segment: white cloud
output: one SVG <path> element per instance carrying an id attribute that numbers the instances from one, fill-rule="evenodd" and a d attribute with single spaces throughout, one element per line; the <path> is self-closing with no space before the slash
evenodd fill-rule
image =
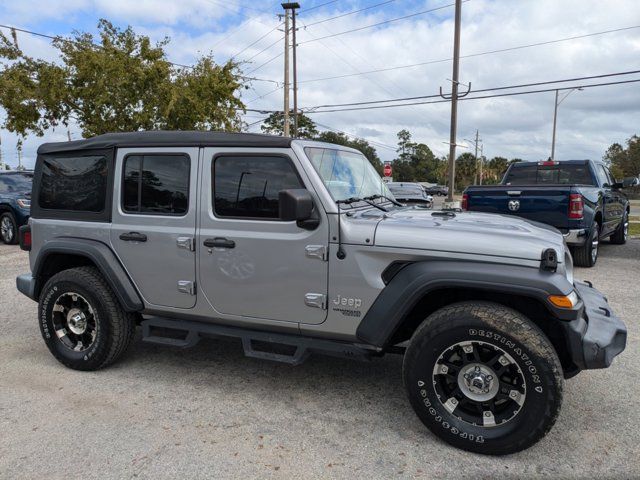
<path id="1" fill-rule="evenodd" d="M 319 82 L 303 83 L 312 79 L 450 58 L 452 54 L 453 23 L 452 8 L 317 42 L 303 42 L 449 2 L 442 0 L 437 5 L 430 1 L 403 2 L 401 11 L 373 9 L 304 29 L 306 24 L 368 5 L 361 1 L 343 2 L 300 15 L 298 62 L 300 85 L 299 104 L 304 107 L 438 93 L 439 85 L 448 91 L 452 63 L 448 62 Z M 540 42 L 640 24 L 640 3 L 633 0 L 600 1 L 596 0 L 532 0 L 508 1 L 472 0 L 463 4 L 462 55 Z M 167 50 L 172 61 L 191 63 L 199 52 L 213 51 L 217 60 L 224 61 L 278 25 L 274 15 L 262 14 L 238 28 L 237 20 L 225 29 L 229 19 L 208 0 L 188 0 L 178 3 L 147 0 L 128 2 L 121 0 L 75 0 L 79 9 L 94 8 L 96 17 L 105 16 L 127 23 L 159 40 L 167 34 L 173 39 Z M 462 59 L 460 79 L 477 89 L 638 69 L 640 54 L 640 29 L 547 45 Z M 554 95 L 552 91 L 534 95 L 460 102 L 458 138 L 469 138 L 479 128 L 487 156 L 501 155 L 535 160 L 549 156 Z M 622 142 L 637 131 L 640 111 L 640 88 L 636 83 L 625 86 L 600 87 L 572 93 L 559 107 L 557 158 L 600 158 L 611 142 Z M 394 146 L 396 132 L 408 127 L 416 141 L 426 142 L 438 155 L 448 152 L 449 104 L 434 104 L 421 106 L 313 115 L 318 122 Z M 284 73 L 280 57 L 251 75 L 281 81 Z M 278 91 L 249 104 L 249 108 L 282 109 L 282 94 Z M 240 60 L 249 58 L 283 35 L 277 30 L 241 54 Z M 275 88 L 271 83 L 255 82 L 243 97 L 248 100 L 266 94 Z M 247 72 L 283 51 L 281 42 L 252 60 Z M 243 2 L 237 2 L 273 12 L 277 8 L 270 2 Z M 22 7 L 25 26 L 37 14 Z M 43 8 L 39 22 L 48 15 L 56 16 L 56 8 Z M 394 157 L 393 151 L 379 148 L 379 152 L 386 160 Z M 27 145 L 36 145 L 41 139 L 29 140 Z M 211 28 L 199 28 L 208 22 Z"/>

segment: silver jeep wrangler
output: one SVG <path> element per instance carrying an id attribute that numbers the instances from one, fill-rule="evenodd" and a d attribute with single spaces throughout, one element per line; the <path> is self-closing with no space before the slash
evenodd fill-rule
<path id="1" fill-rule="evenodd" d="M 141 325 L 143 341 L 179 347 L 193 346 L 202 336 L 240 337 L 247 356 L 297 364 L 314 352 L 366 360 L 388 353 L 404 354 L 403 375 L 408 397 L 420 420 L 436 435 L 459 448 L 487 454 L 504 454 L 525 449 L 543 437 L 556 420 L 561 405 L 563 381 L 584 369 L 608 367 L 626 345 L 626 327 L 613 313 L 605 297 L 590 285 L 573 280 L 572 259 L 561 234 L 552 228 L 518 218 L 487 214 L 429 210 L 397 203 L 362 153 L 338 145 L 251 134 L 159 131 L 104 135 L 81 141 L 44 144 L 39 148 L 35 172 L 30 223 L 19 231 L 22 249 L 29 250 L 31 273 L 17 277 L 17 289 L 39 303 L 39 324 L 47 347 L 64 366 L 80 370 L 98 370 L 118 360 L 132 343 L 137 325 Z"/>

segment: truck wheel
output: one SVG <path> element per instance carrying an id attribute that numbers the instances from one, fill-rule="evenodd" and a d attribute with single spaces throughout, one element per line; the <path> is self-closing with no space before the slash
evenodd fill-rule
<path id="1" fill-rule="evenodd" d="M 414 334 L 404 357 L 403 375 L 410 402 L 421 421 L 437 436 L 458 448 L 483 454 L 502 455 L 526 449 L 546 435 L 556 421 L 562 401 L 563 375 L 561 364 L 553 347 L 540 329 L 523 315 L 500 304 L 484 302 L 462 302 L 442 308 L 428 317 Z"/>
<path id="2" fill-rule="evenodd" d="M 123 355 L 132 342 L 135 331 L 135 316 L 123 310 L 113 292 L 95 267 L 79 267 L 60 272 L 48 280 L 41 293 L 39 303 L 39 321 L 41 332 L 47 346 L 56 359 L 69 368 L 80 370 L 98 370 L 111 364 Z"/>
<path id="3" fill-rule="evenodd" d="M 10 212 L 4 212 L 0 217 L 0 238 L 4 244 L 16 244 L 18 241 L 17 228 L 17 224 L 14 215 Z"/>
<path id="4" fill-rule="evenodd" d="M 600 227 L 598 223 L 594 223 L 590 231 L 589 237 L 582 246 L 574 248 L 573 253 L 575 265 L 581 267 L 593 267 L 596 263 L 598 257 L 599 245 L 599 237 Z"/>
<path id="5" fill-rule="evenodd" d="M 628 213 L 629 212 L 625 211 L 621 223 L 615 231 L 610 238 L 610 242 L 613 244 L 617 244 L 621 245 L 626 243 L 628 236 L 629 221 L 628 217 Z"/>

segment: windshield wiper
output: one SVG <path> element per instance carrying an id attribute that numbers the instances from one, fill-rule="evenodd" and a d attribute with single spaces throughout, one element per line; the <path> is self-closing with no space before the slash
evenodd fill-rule
<path id="1" fill-rule="evenodd" d="M 358 197 L 352 197 L 344 200 L 340 200 L 336 203 L 340 204 L 340 203 L 349 205 L 355 203 L 360 202 L 364 202 L 371 206 L 388 213 L 388 209 L 380 205 L 379 205 L 372 201 L 375 198 L 367 197 L 362 198 Z"/>
<path id="2" fill-rule="evenodd" d="M 397 206 L 406 206 L 396 200 L 384 195 L 379 194 L 375 194 L 368 197 L 365 197 L 364 200 L 368 200 L 383 199 L 387 200 Z"/>

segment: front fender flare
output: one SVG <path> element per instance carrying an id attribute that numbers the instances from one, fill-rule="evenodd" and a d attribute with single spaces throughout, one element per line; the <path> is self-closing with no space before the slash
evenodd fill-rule
<path id="1" fill-rule="evenodd" d="M 388 346 L 389 342 L 413 307 L 427 294 L 433 291 L 446 288 L 470 288 L 502 293 L 531 297 L 543 303 L 550 310 L 550 314 L 565 320 L 574 319 L 582 308 L 582 301 L 572 309 L 558 309 L 548 302 L 548 295 L 568 295 L 575 288 L 564 276 L 560 274 L 527 267 L 460 261 L 422 261 L 407 265 L 398 272 L 381 292 L 360 323 L 356 332 L 358 339 L 368 344 L 382 348 Z"/>

